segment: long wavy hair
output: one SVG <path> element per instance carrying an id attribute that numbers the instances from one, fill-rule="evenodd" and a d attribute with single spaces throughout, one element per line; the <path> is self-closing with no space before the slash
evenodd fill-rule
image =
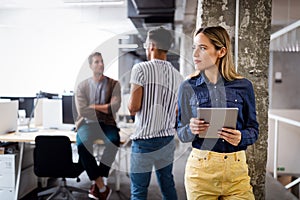
<path id="1" fill-rule="evenodd" d="M 241 75 L 236 72 L 233 61 L 232 54 L 232 50 L 231 45 L 230 38 L 227 32 L 223 27 L 219 26 L 213 26 L 209 27 L 204 27 L 200 28 L 195 32 L 194 37 L 201 33 L 208 37 L 212 44 L 215 46 L 216 50 L 220 50 L 223 46 L 227 49 L 226 53 L 220 60 L 218 68 L 220 73 L 226 80 L 230 81 L 243 78 Z"/>

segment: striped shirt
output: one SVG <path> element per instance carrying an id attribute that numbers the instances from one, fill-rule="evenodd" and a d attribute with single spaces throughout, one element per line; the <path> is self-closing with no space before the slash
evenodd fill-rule
<path id="1" fill-rule="evenodd" d="M 176 132 L 175 128 L 176 118 L 177 91 L 180 84 L 183 79 L 179 72 L 175 69 L 171 63 L 167 61 L 154 59 L 150 61 L 139 63 L 132 67 L 130 83 L 142 86 L 143 88 L 143 94 L 141 110 L 136 113 L 135 120 L 136 132 L 130 136 L 134 140 L 139 139 L 146 139 L 169 136 L 173 136 Z"/>

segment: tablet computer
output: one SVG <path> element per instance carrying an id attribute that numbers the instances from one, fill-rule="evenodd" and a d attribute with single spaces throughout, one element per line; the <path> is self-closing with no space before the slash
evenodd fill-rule
<path id="1" fill-rule="evenodd" d="M 219 138 L 218 131 L 219 130 L 224 127 L 228 128 L 232 128 L 235 129 L 236 127 L 237 120 L 238 108 L 197 108 L 197 117 L 198 119 L 202 119 L 206 122 L 210 124 L 209 128 L 208 128 L 205 136 L 200 136 L 199 134 L 199 137 L 212 138 Z"/>

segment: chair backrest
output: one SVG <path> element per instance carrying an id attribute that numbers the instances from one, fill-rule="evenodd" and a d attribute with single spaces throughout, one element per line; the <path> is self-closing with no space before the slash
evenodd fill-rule
<path id="1" fill-rule="evenodd" d="M 66 177 L 73 176 L 74 172 L 73 173 L 74 164 L 72 160 L 72 151 L 70 139 L 66 136 L 37 136 L 35 139 L 34 160 L 34 171 L 37 176 L 42 177 Z"/>

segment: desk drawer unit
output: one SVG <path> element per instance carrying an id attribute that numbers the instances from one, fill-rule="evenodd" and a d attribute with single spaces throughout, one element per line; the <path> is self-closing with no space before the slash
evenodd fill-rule
<path id="1" fill-rule="evenodd" d="M 14 190 L 12 187 L 11 189 L 7 188 L 0 188 L 0 192 L 1 200 L 10 200 L 14 199 L 14 193 L 15 195 Z"/>
<path id="2" fill-rule="evenodd" d="M 15 182 L 16 178 L 15 174 L 4 174 L 0 172 L 0 189 L 5 188 L 14 188 L 15 186 Z"/>
<path id="3" fill-rule="evenodd" d="M 5 155 L 0 155 L 0 189 L 3 187 L 13 187 L 15 186 L 16 176 L 15 177 L 16 170 L 15 172 L 16 166 L 16 161 L 15 163 L 16 155 L 14 154 L 3 154 Z"/>
<path id="4" fill-rule="evenodd" d="M 3 154 L 5 155 L 0 155 L 0 194 L 1 200 L 10 200 L 14 198 L 14 194 L 16 177 L 16 170 L 15 172 L 16 166 L 16 155 L 14 154 Z"/>
<path id="5" fill-rule="evenodd" d="M 9 173 L 11 174 L 17 172 L 15 171 L 16 167 L 16 154 L 3 154 L 1 155 L 0 156 L 0 172 L 1 174 L 5 174 Z"/>

